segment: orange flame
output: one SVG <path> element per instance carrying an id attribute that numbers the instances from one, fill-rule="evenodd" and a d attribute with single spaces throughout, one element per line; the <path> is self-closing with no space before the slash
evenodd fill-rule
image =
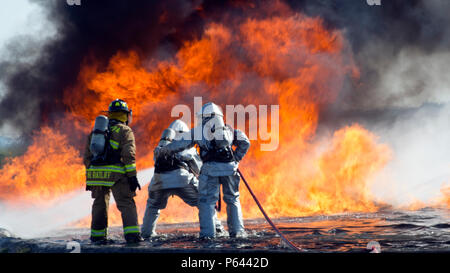
<path id="1" fill-rule="evenodd" d="M 309 187 L 308 191 L 310 198 L 315 204 L 314 211 L 329 213 L 330 212 L 357 211 L 374 211 L 378 208 L 373 203 L 373 197 L 370 193 L 370 178 L 386 164 L 390 157 L 390 149 L 385 145 L 376 144 L 376 137 L 372 134 L 359 126 L 353 126 L 342 129 L 335 133 L 333 140 L 331 149 L 320 156 L 317 165 L 319 166 L 320 172 L 318 176 Z"/>
<path id="2" fill-rule="evenodd" d="M 378 144 L 375 136 L 358 125 L 345 128 L 336 132 L 328 149 L 320 155 L 315 154 L 319 147 L 314 138 L 321 108 L 333 102 L 347 78 L 358 78 L 358 73 L 341 32 L 327 30 L 320 19 L 293 13 L 285 6 L 277 3 L 278 14 L 263 18 L 211 23 L 206 28 L 201 39 L 186 42 L 171 60 L 164 60 L 141 56 L 135 52 L 118 52 L 110 61 L 106 68 L 102 68 L 95 60 L 87 59 L 79 74 L 77 85 L 66 89 L 64 101 L 73 117 L 91 121 L 115 98 L 124 98 L 133 109 L 134 119 L 132 126 L 136 134 L 138 153 L 138 170 L 153 166 L 152 151 L 158 141 L 161 131 L 171 123 L 170 110 L 176 104 L 191 104 L 193 96 L 199 96 L 222 105 L 231 104 L 275 104 L 280 106 L 280 123 L 279 148 L 272 152 L 260 151 L 259 144 L 263 141 L 256 140 L 240 166 L 270 214 L 277 216 L 295 216 L 317 213 L 334 213 L 346 211 L 373 211 L 377 209 L 373 201 L 368 188 L 371 176 L 381 169 L 389 159 L 390 152 L 386 146 Z M 50 129 L 45 129 L 42 138 L 36 138 L 35 143 L 24 156 L 13 160 L 3 168 L 1 187 L 9 187 L 18 180 L 13 173 L 20 172 L 21 184 L 34 185 L 22 193 L 23 188 L 16 187 L 15 194 L 20 193 L 25 198 L 40 196 L 42 192 L 50 192 L 53 197 L 82 185 L 84 172 L 79 155 L 73 148 L 68 148 L 63 136 L 50 134 Z M 161 220 L 166 222 L 197 221 L 197 211 L 175 199 L 170 201 L 168 208 L 162 213 Z M 242 190 L 241 201 L 245 217 L 261 217 L 247 192 Z M 147 195 L 144 189 L 136 198 L 139 215 L 143 215 Z M 111 223 L 120 224 L 120 218 L 116 211 L 111 213 Z M 60 169 L 54 173 L 49 171 L 56 161 Z M 70 174 L 70 178 L 60 178 L 59 172 Z M 4 193 L 0 198 L 16 198 Z M 64 183 L 64 189 L 53 187 Z M 59 141 L 48 141 L 54 137 Z"/>
<path id="3" fill-rule="evenodd" d="M 45 127 L 33 137 L 33 143 L 24 155 L 15 158 L 9 159 L 0 171 L 0 200 L 5 200 L 16 205 L 35 204 L 40 204 L 54 200 L 57 197 L 71 192 L 76 189 L 78 189 L 84 185 L 83 181 L 85 174 L 79 152 L 67 143 L 67 136 L 58 132 L 54 132 L 50 127 Z"/>
<path id="4" fill-rule="evenodd" d="M 448 208 L 450 209 L 450 185 L 446 185 L 448 186 L 444 186 L 441 188 L 441 192 L 442 196 L 438 203 L 438 204 L 442 204 Z"/>

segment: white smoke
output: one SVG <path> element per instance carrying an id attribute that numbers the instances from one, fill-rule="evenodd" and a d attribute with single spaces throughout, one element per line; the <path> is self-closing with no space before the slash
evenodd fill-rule
<path id="1" fill-rule="evenodd" d="M 374 191 L 380 199 L 397 206 L 407 206 L 413 202 L 418 201 L 431 204 L 440 194 L 440 190 L 443 185 L 450 182 L 450 103 L 438 108 L 430 107 L 424 107 L 410 116 L 397 121 L 388 127 L 381 126 L 377 128 L 371 128 L 375 133 L 381 136 L 381 142 L 387 143 L 393 151 L 393 159 L 379 176 L 374 186 Z"/>
<path id="2" fill-rule="evenodd" d="M 450 81 L 446 68 L 450 62 L 450 51 L 439 51 L 432 53 L 427 53 L 411 48 L 405 48 L 394 58 L 388 63 L 378 63 L 377 70 L 381 77 L 379 82 L 372 91 L 376 99 L 366 101 L 371 104 L 364 107 L 388 110 L 396 109 L 400 114 L 368 128 L 381 137 L 381 141 L 386 142 L 392 148 L 394 157 L 377 181 L 378 186 L 375 190 L 380 198 L 389 200 L 391 204 L 403 206 L 416 201 L 430 203 L 438 197 L 443 184 L 450 182 Z"/>
<path id="3" fill-rule="evenodd" d="M 70 224 L 89 216 L 91 212 L 91 207 L 93 200 L 91 197 L 90 192 L 86 192 L 83 188 L 65 196 L 60 197 L 56 203 L 49 207 L 44 209 L 41 207 L 25 208 L 14 208 L 0 203 L 0 228 L 4 228 L 15 235 L 24 238 L 30 238 L 51 235 L 53 231 L 66 227 Z M 143 182 L 148 183 L 152 178 L 154 169 L 150 168 L 138 172 L 138 179 L 141 183 L 141 186 L 144 186 Z M 144 194 L 142 191 L 137 194 Z"/>
<path id="4" fill-rule="evenodd" d="M 426 103 L 436 103 L 440 104 L 450 102 L 450 78 L 447 73 L 448 65 L 450 62 L 450 51 L 429 53 L 422 52 L 416 48 L 405 48 L 399 52 L 398 56 L 393 56 L 389 59 L 368 61 L 367 66 L 371 67 L 380 77 L 374 87 L 370 92 L 369 99 L 364 100 L 356 107 L 364 109 L 384 109 L 387 107 L 420 107 Z M 367 50 L 378 50 L 383 53 L 386 47 L 377 48 Z"/>
<path id="5" fill-rule="evenodd" d="M 450 2 L 441 0 L 422 1 L 423 10 L 404 10 L 409 12 L 407 17 L 420 26 L 415 36 L 409 39 L 401 39 L 403 31 L 408 31 L 409 26 L 399 24 L 395 27 L 385 30 L 392 35 L 390 40 L 367 36 L 368 42 L 354 54 L 363 72 L 361 86 L 354 90 L 348 90 L 341 103 L 343 109 L 360 113 L 360 120 L 365 127 L 380 137 L 380 142 L 388 144 L 393 152 L 393 158 L 375 180 L 373 187 L 374 192 L 379 199 L 396 206 L 406 206 L 418 200 L 431 205 L 441 193 L 441 188 L 450 181 L 450 78 L 447 73 L 450 60 L 448 10 Z"/>

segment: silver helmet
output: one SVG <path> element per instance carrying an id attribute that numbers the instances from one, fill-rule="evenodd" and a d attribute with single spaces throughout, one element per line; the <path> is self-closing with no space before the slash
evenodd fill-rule
<path id="1" fill-rule="evenodd" d="M 217 105 L 211 102 L 207 102 L 209 103 L 204 104 L 201 110 L 201 111 L 195 115 L 207 118 L 205 117 L 210 117 L 216 115 L 214 116 L 219 116 L 223 117 L 223 113 L 220 107 L 220 106 Z"/>
<path id="2" fill-rule="evenodd" d="M 188 132 L 190 130 L 187 124 L 181 120 L 180 119 L 176 119 L 178 120 L 173 121 L 168 128 L 172 129 L 176 132 L 179 133 Z"/>
<path id="3" fill-rule="evenodd" d="M 173 122 L 172 122 L 168 128 L 174 130 L 176 134 L 175 139 L 177 140 L 181 139 L 182 135 L 188 132 L 190 132 L 190 128 L 189 127 L 186 123 L 179 119 L 178 119 Z"/>
<path id="4" fill-rule="evenodd" d="M 169 128 L 168 128 L 164 130 L 160 139 L 161 140 L 163 140 L 171 142 L 175 137 L 176 133 L 173 129 Z"/>
<path id="5" fill-rule="evenodd" d="M 168 128 L 164 130 L 160 139 L 158 146 L 163 147 L 161 146 L 165 146 L 168 144 L 173 141 L 176 135 L 176 132 L 172 129 Z"/>

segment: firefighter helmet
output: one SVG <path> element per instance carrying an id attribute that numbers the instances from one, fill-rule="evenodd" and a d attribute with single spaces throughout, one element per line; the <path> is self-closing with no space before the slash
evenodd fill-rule
<path id="1" fill-rule="evenodd" d="M 204 104 L 200 112 L 197 113 L 197 116 L 208 117 L 214 116 L 219 116 L 223 117 L 223 113 L 220 107 L 217 105 L 211 102 L 207 102 L 209 103 Z"/>
<path id="2" fill-rule="evenodd" d="M 108 112 L 117 112 L 121 111 L 125 112 L 130 113 L 131 111 L 128 107 L 127 103 L 124 101 L 120 99 L 115 99 L 115 100 L 111 102 L 108 108 Z"/>
<path id="3" fill-rule="evenodd" d="M 128 106 L 126 102 L 120 99 L 115 99 L 115 100 L 111 102 L 108 108 L 108 112 L 110 113 L 119 112 L 123 112 L 127 113 L 127 119 L 126 124 L 128 125 L 132 123 L 132 110 L 128 108 Z"/>
<path id="4" fill-rule="evenodd" d="M 175 132 L 180 133 L 189 132 L 190 130 L 187 124 L 181 120 L 179 119 L 176 120 L 170 124 L 169 128 L 173 129 Z"/>
<path id="5" fill-rule="evenodd" d="M 165 141 L 172 142 L 175 137 L 176 133 L 173 129 L 169 128 L 168 128 L 164 130 L 160 139 L 161 141 Z"/>

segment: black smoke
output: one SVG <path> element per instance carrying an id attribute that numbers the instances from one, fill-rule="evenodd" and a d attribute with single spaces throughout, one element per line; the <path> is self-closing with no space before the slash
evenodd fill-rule
<path id="1" fill-rule="evenodd" d="M 7 60 L 0 62 L 0 80 L 6 87 L 6 93 L 0 101 L 0 127 L 7 123 L 11 124 L 22 133 L 27 134 L 45 124 L 50 124 L 54 121 L 54 117 L 64 113 L 65 107 L 62 101 L 63 90 L 69 86 L 74 84 L 83 61 L 90 56 L 95 56 L 96 61 L 106 64 L 110 57 L 120 50 L 133 49 L 144 54 L 151 52 L 176 28 L 186 20 L 200 3 L 194 0 L 190 1 L 177 0 L 161 1 L 139 0 L 132 1 L 114 0 L 82 0 L 79 6 L 75 5 L 71 6 L 64 1 L 39 0 L 35 2 L 42 6 L 49 20 L 56 26 L 57 36 L 44 45 L 37 59 L 32 63 L 20 61 L 22 56 L 37 46 L 31 37 L 23 37 L 18 41 L 13 41 L 6 50 L 10 56 Z"/>
<path id="2" fill-rule="evenodd" d="M 50 124 L 66 110 L 62 100 L 63 90 L 75 83 L 82 61 L 94 55 L 96 60 L 106 65 L 109 59 L 118 51 L 132 49 L 147 56 L 162 45 L 176 50 L 184 41 L 198 37 L 206 23 L 222 16 L 244 16 L 251 13 L 247 11 L 263 5 L 267 5 L 268 1 L 253 1 L 250 5 L 247 1 L 231 0 L 212 1 L 188 0 L 169 0 L 163 1 L 141 0 L 128 1 L 118 0 L 81 0 L 81 6 L 69 6 L 65 0 L 33 0 L 45 9 L 47 18 L 53 22 L 57 29 L 57 35 L 43 46 L 36 59 L 32 63 L 20 61 L 22 56 L 35 47 L 32 37 L 21 39 L 10 46 L 8 54 L 13 56 L 0 63 L 0 80 L 6 87 L 6 93 L 0 101 L 0 129 L 7 122 L 26 135 L 44 124 Z M 424 55 L 448 51 L 450 39 L 448 28 L 450 20 L 447 15 L 450 10 L 450 0 L 381 0 L 381 6 L 369 6 L 365 0 L 291 0 L 285 2 L 294 10 L 313 16 L 320 16 L 328 28 L 342 31 L 349 44 L 362 75 L 358 81 L 349 83 L 338 99 L 338 103 L 324 110 L 321 116 L 322 120 L 330 119 L 346 109 L 363 109 L 376 104 L 379 108 L 389 107 L 389 103 L 400 101 L 409 96 L 422 98 L 427 96 L 428 89 L 422 79 L 409 90 L 401 92 L 380 92 L 378 85 L 384 80 L 383 67 L 388 67 L 405 48 L 414 48 L 416 53 Z M 418 71 L 410 71 L 406 79 L 416 79 Z"/>
<path id="3" fill-rule="evenodd" d="M 326 127 L 338 128 L 354 121 L 363 124 L 378 123 L 391 124 L 423 108 L 439 110 L 450 101 L 449 84 L 446 65 L 450 60 L 450 1 L 442 0 L 381 0 L 381 6 L 369 6 L 365 0 L 336 1 L 318 0 L 306 0 L 304 1 L 289 1 L 292 7 L 311 16 L 320 16 L 329 28 L 340 30 L 348 41 L 357 66 L 360 71 L 360 78 L 356 81 L 349 81 L 339 95 L 337 102 L 322 110 L 320 121 Z"/>

